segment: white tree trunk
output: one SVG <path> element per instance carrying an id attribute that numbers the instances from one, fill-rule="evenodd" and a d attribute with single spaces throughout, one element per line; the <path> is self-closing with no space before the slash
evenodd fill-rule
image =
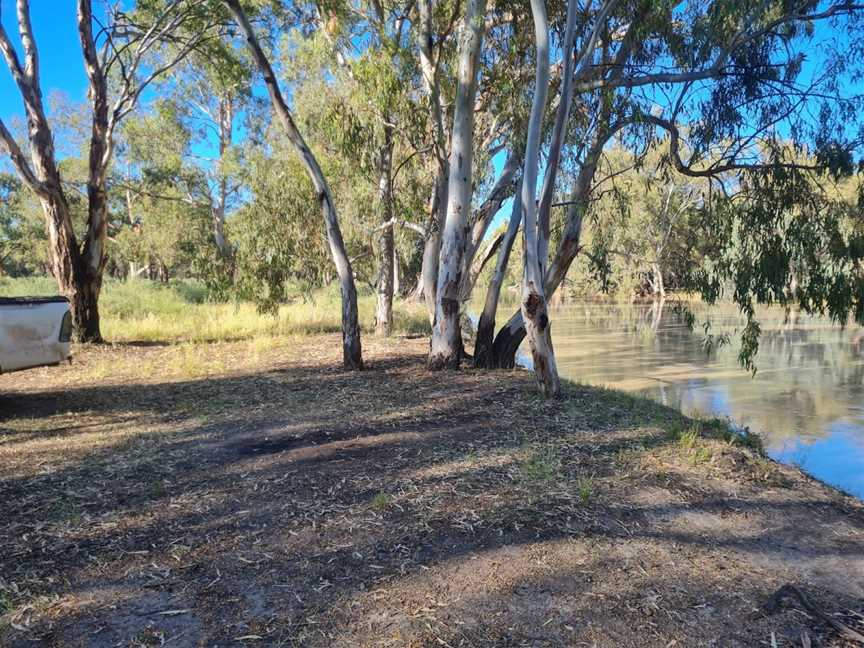
<path id="1" fill-rule="evenodd" d="M 552 397 L 560 394 L 560 385 L 551 337 L 544 286 L 544 275 L 539 251 L 545 248 L 544 233 L 541 227 L 538 233 L 537 206 L 535 201 L 539 159 L 540 139 L 549 80 L 549 47 L 548 28 L 544 0 L 531 0 L 532 13 L 535 25 L 536 51 L 536 81 L 526 145 L 525 166 L 523 174 L 522 196 L 524 256 L 524 266 L 521 309 L 532 354 L 535 376 L 544 395 Z"/>
<path id="2" fill-rule="evenodd" d="M 568 5 L 563 48 L 563 61 L 564 65 L 559 104 L 557 110 L 551 138 L 550 148 L 546 163 L 546 171 L 538 211 L 538 224 L 541 234 L 538 244 L 538 256 L 544 275 L 548 265 L 548 247 L 550 235 L 550 221 L 551 207 L 562 148 L 572 101 L 574 88 L 573 79 L 575 63 L 573 53 L 575 29 L 578 5 L 577 0 L 568 0 Z"/>
<path id="3" fill-rule="evenodd" d="M 378 167 L 379 177 L 378 197 L 382 223 L 391 223 L 380 231 L 378 242 L 378 264 L 379 268 L 376 289 L 377 298 L 375 324 L 376 335 L 387 337 L 392 333 L 392 310 L 394 290 L 393 258 L 394 254 L 394 233 L 395 225 L 392 221 L 393 217 L 392 158 L 393 149 L 391 128 L 385 126 L 385 141 L 379 153 Z"/>
<path id="4" fill-rule="evenodd" d="M 418 0 L 418 38 L 420 65 L 424 92 L 429 100 L 433 123 L 432 139 L 436 162 L 436 168 L 429 205 L 429 217 L 421 267 L 421 276 L 417 286 L 422 292 L 429 316 L 430 324 L 434 324 L 439 257 L 441 248 L 441 234 L 446 219 L 448 174 L 447 146 L 448 140 L 444 119 L 446 108 L 441 94 L 436 57 L 433 50 L 433 29 L 432 16 L 435 0 Z"/>
<path id="5" fill-rule="evenodd" d="M 471 209 L 474 117 L 474 107 L 477 85 L 477 76 L 485 22 L 486 0 L 470 0 L 460 36 L 459 53 L 458 86 L 455 104 L 449 168 L 447 199 L 447 214 L 442 239 L 435 299 L 435 314 L 429 360 L 431 369 L 458 368 L 463 351 L 459 315 L 460 305 L 459 296 L 463 256 L 465 250 L 468 218 Z"/>

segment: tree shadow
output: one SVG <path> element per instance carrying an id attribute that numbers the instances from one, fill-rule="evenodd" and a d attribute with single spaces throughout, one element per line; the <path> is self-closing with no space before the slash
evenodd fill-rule
<path id="1" fill-rule="evenodd" d="M 769 594 L 786 560 L 789 575 L 814 577 L 821 600 L 852 606 L 852 596 L 818 573 L 861 565 L 864 518 L 859 510 L 840 510 L 831 496 L 751 489 L 733 496 L 716 480 L 697 483 L 683 499 L 679 488 L 663 490 L 641 473 L 629 481 L 618 466 L 623 449 L 659 450 L 673 441 L 657 429 L 658 421 L 682 420 L 678 412 L 600 389 L 573 386 L 566 401 L 549 403 L 535 398 L 529 377 L 515 373 L 506 382 L 473 371 L 444 375 L 427 373 L 416 358 L 380 361 L 361 374 L 311 365 L 208 379 L 133 385 L 88 386 L 0 397 L 0 425 L 38 416 L 95 416 L 92 423 L 11 433 L 51 437 L 62 430 L 69 440 L 102 424 L 109 441 L 56 469 L 0 477 L 0 518 L 12 521 L 0 534 L 0 570 L 9 582 L 29 582 L 31 595 L 58 594 L 78 602 L 53 616 L 53 629 L 40 617 L 29 632 L 8 635 L 11 646 L 39 637 L 91 637 L 91 645 L 112 645 L 144 632 L 165 632 L 175 645 L 209 645 L 257 635 L 268 645 L 346 645 L 418 639 L 418 645 L 503 645 L 636 645 L 633 634 L 658 622 L 636 603 L 652 590 L 671 603 L 656 637 L 684 642 L 716 632 L 717 645 L 754 645 L 737 637 L 747 628 L 718 629 Z M 524 468 L 536 446 L 557 448 L 551 480 L 531 480 Z M 725 568 L 738 577 L 739 597 L 728 595 L 729 584 L 716 567 L 702 576 L 697 561 L 715 562 L 730 555 L 747 568 Z M 157 431 L 111 441 L 111 426 L 143 420 Z M 706 617 L 701 603 L 676 602 L 701 591 L 707 601 L 725 600 L 723 611 Z M 429 611 L 429 597 L 441 596 L 448 621 L 437 623 Z M 534 568 L 539 550 L 555 557 L 554 573 Z M 643 576 L 633 562 L 642 550 L 657 563 Z M 807 542 L 797 541 L 803 524 L 820 519 Z M 588 594 L 605 578 L 605 606 Z M 841 524 L 860 535 L 832 537 Z M 665 498 L 643 499 L 643 494 L 662 490 Z M 723 519 L 752 522 L 725 528 Z M 580 495 L 587 478 L 596 492 Z M 502 582 L 498 574 L 507 563 L 511 572 Z M 650 632 L 639 642 L 653 645 Z"/>

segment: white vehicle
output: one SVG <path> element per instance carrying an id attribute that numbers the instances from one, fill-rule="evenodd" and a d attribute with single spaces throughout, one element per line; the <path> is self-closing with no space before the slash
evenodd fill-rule
<path id="1" fill-rule="evenodd" d="M 8 298 L 0 297 L 0 374 L 41 366 L 56 365 L 71 358 L 70 345 L 72 329 L 72 323 L 68 300 L 62 297 L 24 297 Z"/>

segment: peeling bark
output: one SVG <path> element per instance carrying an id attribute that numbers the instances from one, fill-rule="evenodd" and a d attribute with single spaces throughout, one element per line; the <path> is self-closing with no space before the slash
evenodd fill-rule
<path id="1" fill-rule="evenodd" d="M 243 32 L 252 55 L 264 78 L 274 111 L 285 129 L 289 140 L 302 160 L 315 189 L 325 222 L 328 242 L 340 282 L 342 309 L 343 363 L 347 369 L 360 370 L 363 366 L 356 289 L 350 260 L 347 254 L 330 188 L 316 159 L 297 128 L 279 87 L 275 74 L 238 0 L 223 0 Z"/>

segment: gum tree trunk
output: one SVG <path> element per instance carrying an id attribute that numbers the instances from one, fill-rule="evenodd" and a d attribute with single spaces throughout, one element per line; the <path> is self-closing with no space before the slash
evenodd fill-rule
<path id="1" fill-rule="evenodd" d="M 89 85 L 88 92 L 92 113 L 87 186 L 88 207 L 87 226 L 82 243 L 75 236 L 71 215 L 56 161 L 51 130 L 44 111 L 39 75 L 39 55 L 31 24 L 28 0 L 16 0 L 16 10 L 23 62 L 5 30 L 0 24 L 0 51 L 17 86 L 26 110 L 30 156 L 29 162 L 1 120 L 0 137 L 19 176 L 39 199 L 45 216 L 50 246 L 51 270 L 57 281 L 60 292 L 70 299 L 75 338 L 81 342 L 102 342 L 99 318 L 98 303 L 107 257 L 105 250 L 108 216 L 106 181 L 113 150 L 113 133 L 118 122 L 133 110 L 144 89 L 159 75 L 173 67 L 208 36 L 210 27 L 202 27 L 178 49 L 175 57 L 165 64 L 141 74 L 142 62 L 158 41 L 169 39 L 184 23 L 184 2 L 165 3 L 152 28 L 139 31 L 111 24 L 99 27 L 114 49 L 97 47 L 93 32 L 92 0 L 77 0 L 77 29 Z M 109 106 L 108 76 L 116 81 L 117 93 L 112 95 Z"/>
<path id="2" fill-rule="evenodd" d="M 394 230 L 395 226 L 392 222 L 393 215 L 392 166 L 392 133 L 390 128 L 385 128 L 385 142 L 380 151 L 379 166 L 379 208 L 381 212 L 381 219 L 383 223 L 392 223 L 381 231 L 378 241 L 378 259 L 379 269 L 376 290 L 377 297 L 375 322 L 377 335 L 387 337 L 391 335 L 392 329 L 392 310 L 394 290 Z"/>
<path id="3" fill-rule="evenodd" d="M 588 203 L 597 166 L 604 147 L 614 134 L 629 122 L 621 121 L 611 126 L 600 127 L 583 161 L 572 192 L 566 219 L 565 230 L 555 256 L 546 274 L 545 283 L 545 293 L 551 296 L 558 289 L 580 249 L 580 241 L 584 216 L 588 208 Z M 521 311 L 516 311 L 496 335 L 493 345 L 493 366 L 501 368 L 514 368 L 517 351 L 526 334 Z"/>
<path id="4" fill-rule="evenodd" d="M 88 230 L 83 253 L 73 229 L 72 217 L 56 162 L 52 133 L 44 111 L 40 86 L 39 57 L 30 19 L 28 0 L 17 0 L 18 27 L 24 57 L 23 64 L 5 31 L 0 25 L 0 50 L 26 107 L 30 158 L 29 162 L 5 125 L 0 120 L 0 137 L 18 174 L 39 199 L 44 213 L 49 241 L 50 269 L 58 284 L 59 292 L 69 299 L 75 340 L 85 342 L 98 342 L 102 341 L 99 323 L 98 300 L 104 263 L 104 225 L 99 221 L 107 215 L 104 179 L 94 167 L 94 160 L 99 160 L 107 145 L 97 138 L 103 137 L 107 120 L 107 104 L 102 97 L 94 96 L 94 115 L 91 148 L 95 142 L 97 150 L 91 151 L 88 184 Z M 89 1 L 79 0 L 78 13 L 78 26 L 85 52 L 85 63 L 90 74 L 89 54 L 86 41 L 89 31 Z"/>
<path id="5" fill-rule="evenodd" d="M 82 300 L 81 306 L 87 314 L 82 320 L 83 329 L 79 334 L 82 338 L 94 341 L 101 341 L 99 321 L 98 303 L 107 256 L 105 248 L 107 237 L 108 211 L 107 182 L 107 172 L 112 153 L 107 81 L 99 62 L 92 34 L 92 8 L 89 0 L 78 0 L 78 18 L 79 32 L 90 89 L 89 93 L 92 103 L 92 117 L 88 167 L 88 227 L 83 249 L 84 271 L 84 282 L 79 288 Z"/>
<path id="6" fill-rule="evenodd" d="M 462 263 L 466 242 L 468 219 L 471 210 L 474 115 L 479 57 L 485 24 L 486 0 L 469 0 L 467 12 L 460 36 L 458 86 L 455 104 L 447 190 L 447 214 L 443 231 L 435 298 L 435 313 L 428 367 L 434 370 L 459 367 L 463 351 L 459 315 L 460 308 L 459 293 L 461 285 Z"/>
<path id="7" fill-rule="evenodd" d="M 419 286 L 429 315 L 430 324 L 434 324 L 437 281 L 441 239 L 441 232 L 443 228 L 445 212 L 441 205 L 446 203 L 446 188 L 447 178 L 446 173 L 439 173 L 436 177 L 430 200 L 428 231 L 424 245 Z"/>
<path id="8" fill-rule="evenodd" d="M 225 219 L 228 197 L 228 180 L 223 168 L 220 168 L 216 202 L 212 210 L 212 220 L 214 243 L 219 253 L 224 259 L 230 255 L 230 249 L 225 236 Z M 225 164 L 225 156 L 233 141 L 233 128 L 234 106 L 230 96 L 220 96 L 218 107 L 218 135 L 219 139 L 218 146 L 220 167 Z"/>
<path id="9" fill-rule="evenodd" d="M 544 0 L 531 0 L 535 28 L 536 50 L 536 82 L 526 143 L 525 162 L 521 195 L 524 218 L 523 236 L 524 250 L 524 264 L 521 309 L 534 364 L 534 373 L 542 393 L 548 397 L 556 397 L 560 392 L 560 383 L 551 338 L 544 286 L 543 262 L 539 256 L 541 251 L 547 249 L 542 225 L 538 228 L 538 212 L 535 200 L 538 170 L 541 131 L 549 80 L 549 43 L 548 26 Z"/>
<path id="10" fill-rule="evenodd" d="M 521 198 L 513 201 L 513 207 L 508 227 L 498 252 L 495 270 L 487 290 L 484 306 L 478 324 L 474 353 L 474 365 L 478 368 L 486 368 L 490 369 L 495 367 L 495 355 L 493 351 L 493 338 L 495 331 L 495 322 L 500 292 L 509 262 L 510 255 L 522 220 L 522 204 Z M 521 185 L 517 193 L 521 195 Z"/>
<path id="11" fill-rule="evenodd" d="M 468 272 L 481 245 L 493 218 L 505 200 L 512 196 L 516 187 L 516 174 L 522 162 L 517 154 L 511 151 L 499 177 L 483 203 L 476 211 L 470 228 L 471 232 L 466 244 L 463 259 L 463 285 L 462 292 L 470 294 L 473 285 Z"/>
<path id="12" fill-rule="evenodd" d="M 432 186 L 427 233 L 422 256 L 421 275 L 418 287 L 422 292 L 431 324 L 434 326 L 437 283 L 442 232 L 446 218 L 448 180 L 447 135 L 444 118 L 446 109 L 442 99 L 438 77 L 438 61 L 433 50 L 433 32 L 432 13 L 435 0 L 419 0 L 417 5 L 418 15 L 418 40 L 421 75 L 424 92 L 429 100 L 432 115 L 433 129 L 432 138 L 436 160 L 436 171 Z"/>
<path id="13" fill-rule="evenodd" d="M 285 129 L 289 139 L 303 163 L 316 191 L 326 227 L 328 242 L 340 282 L 342 310 L 343 364 L 348 369 L 360 370 L 363 366 L 356 291 L 351 264 L 346 251 L 331 190 L 315 157 L 297 128 L 279 87 L 273 70 L 257 39 L 253 30 L 238 0 L 223 0 L 243 32 L 252 55 L 264 78 L 274 111 Z"/>
<path id="14" fill-rule="evenodd" d="M 555 184 L 574 90 L 573 78 L 575 61 L 572 52 L 573 47 L 577 8 L 577 0 L 569 0 L 566 20 L 563 57 L 564 66 L 560 100 L 557 110 L 551 138 L 550 148 L 546 163 L 546 169 L 538 212 L 538 226 L 541 234 L 538 244 L 538 255 L 542 271 L 546 272 L 548 261 L 548 247 L 550 235 L 550 223 L 551 207 Z"/>

